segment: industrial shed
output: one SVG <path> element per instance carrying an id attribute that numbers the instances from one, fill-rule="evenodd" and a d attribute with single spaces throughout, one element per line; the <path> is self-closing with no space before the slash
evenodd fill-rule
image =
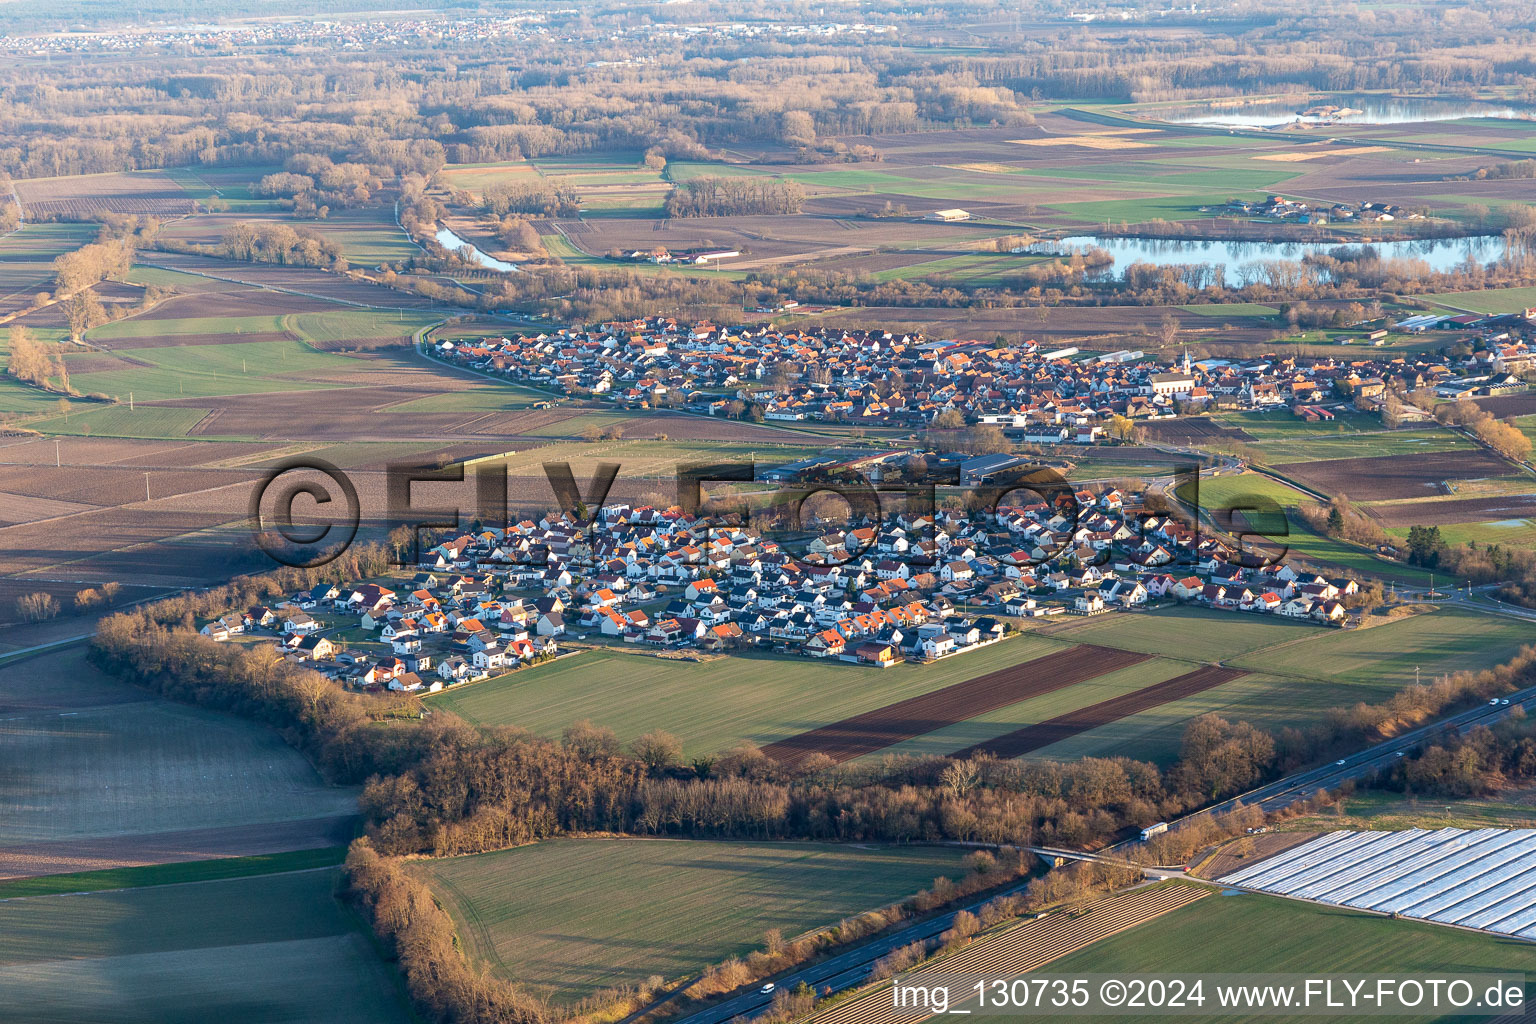
<path id="1" fill-rule="evenodd" d="M 1331 833 L 1219 878 L 1218 882 L 1287 896 L 1536 940 L 1536 829 L 1450 829 Z"/>

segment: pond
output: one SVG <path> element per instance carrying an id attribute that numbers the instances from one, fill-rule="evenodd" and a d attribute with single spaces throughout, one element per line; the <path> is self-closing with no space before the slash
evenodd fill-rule
<path id="1" fill-rule="evenodd" d="M 1534 111 L 1505 104 L 1473 100 L 1396 97 L 1366 94 L 1337 94 L 1321 97 L 1295 97 L 1260 101 L 1220 100 L 1203 104 L 1164 108 L 1154 116 L 1168 123 L 1238 128 L 1269 128 L 1291 123 L 1400 124 L 1473 118 L 1530 119 Z"/>
<path id="2" fill-rule="evenodd" d="M 440 227 L 435 236 L 436 240 L 450 251 L 457 252 L 467 248 L 471 251 L 471 259 L 484 268 L 504 272 L 518 272 L 519 268 L 515 265 L 489 256 L 463 239 L 447 227 Z"/>
<path id="3" fill-rule="evenodd" d="M 1470 257 L 1481 264 L 1491 263 L 1504 255 L 1505 245 L 1503 237 L 1486 235 L 1369 243 L 1339 242 L 1265 242 L 1191 239 L 1165 239 L 1082 235 L 1036 244 L 1031 250 L 1041 253 L 1066 253 L 1094 248 L 1105 250 L 1113 259 L 1112 263 L 1090 269 L 1089 279 L 1117 278 L 1133 263 L 1151 263 L 1159 266 L 1208 263 L 1228 268 L 1227 284 L 1242 284 L 1241 267 L 1275 260 L 1298 261 L 1308 254 L 1326 253 L 1339 248 L 1357 249 L 1366 244 L 1384 259 L 1411 259 L 1423 261 L 1434 271 L 1450 271 Z"/>

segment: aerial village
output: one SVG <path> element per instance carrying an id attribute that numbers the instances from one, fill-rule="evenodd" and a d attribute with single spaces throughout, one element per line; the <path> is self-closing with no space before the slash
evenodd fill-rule
<path id="1" fill-rule="evenodd" d="M 1007 347 L 978 341 L 928 340 L 917 335 L 821 327 L 790 330 L 762 326 L 732 327 L 655 318 L 508 338 L 443 340 L 435 347 L 438 358 L 558 394 L 594 398 L 626 408 L 665 408 L 783 422 L 806 421 L 925 428 L 947 413 L 1021 432 L 1026 443 L 1092 443 L 1108 439 L 1112 416 L 1135 421 L 1214 409 L 1291 409 L 1301 416 L 1315 415 L 1319 403 L 1347 403 L 1362 411 L 1377 412 L 1385 392 L 1431 389 L 1444 400 L 1486 397 L 1525 389 L 1521 376 L 1536 366 L 1527 338 L 1536 322 L 1536 309 L 1517 315 L 1419 316 L 1395 326 L 1404 333 L 1444 332 L 1447 346 L 1467 353 L 1460 358 L 1370 351 L 1389 334 L 1385 326 L 1361 328 L 1361 358 L 1304 360 L 1282 352 L 1255 359 L 1160 362 L 1132 349 L 1085 357 L 1076 348 L 1044 349 L 1032 342 Z"/>
<path id="2" fill-rule="evenodd" d="M 285 656 L 362 690 L 428 692 L 496 676 L 561 655 L 563 645 L 629 645 L 664 656 L 695 657 L 754 649 L 875 667 L 961 656 L 1051 616 L 1131 613 L 1162 603 L 1191 603 L 1236 614 L 1275 615 L 1338 627 L 1349 626 L 1358 580 L 1330 578 L 1233 548 L 1173 515 L 1152 511 L 1144 496 L 1109 486 L 978 512 L 944 508 L 927 515 L 899 513 L 827 527 L 796 552 L 749 528 L 673 508 L 605 504 L 589 523 L 560 512 L 451 538 L 423 551 L 412 575 L 345 585 L 323 583 L 276 604 L 232 611 L 201 629 L 214 640 L 269 641 Z"/>
<path id="3" fill-rule="evenodd" d="M 559 656 L 573 645 L 630 645 L 665 656 L 723 655 L 752 648 L 877 668 L 960 656 L 1052 616 L 1131 612 L 1170 601 L 1348 628 L 1361 591 L 1358 579 L 1325 576 L 1203 536 L 1151 495 L 1107 485 L 982 512 L 940 508 L 927 515 L 882 512 L 876 520 L 812 524 L 812 539 L 797 552 L 757 531 L 677 508 L 605 504 L 588 523 L 561 512 L 449 538 L 422 552 L 413 574 L 346 585 L 324 583 L 274 605 L 236 610 L 203 626 L 203 634 L 222 640 L 269 638 L 281 654 L 362 690 L 424 693 L 493 677 Z M 734 328 L 657 318 L 521 337 L 440 342 L 437 357 L 515 381 L 634 408 L 666 407 L 715 416 L 758 414 L 763 419 L 930 426 L 947 412 L 973 424 L 993 424 L 1024 443 L 1092 443 L 1110 440 L 1110 424 L 1222 408 L 1271 409 L 1306 419 L 1329 418 L 1333 409 L 1380 410 L 1384 394 L 1430 388 L 1441 398 L 1471 398 L 1521 389 L 1536 357 L 1525 340 L 1535 309 L 1522 316 L 1417 316 L 1394 326 L 1401 332 L 1444 331 L 1466 343 L 1460 359 L 1384 354 L 1350 361 L 1272 356 L 1256 360 L 1188 359 L 1165 365 L 1132 350 L 1084 358 L 1073 348 L 1052 351 L 870 331 Z M 962 486 L 994 482 L 1030 458 L 1004 453 L 965 456 L 916 446 L 889 451 L 840 450 L 772 469 L 759 479 L 783 482 L 852 470 L 873 478 L 914 464 L 953 461 Z"/>

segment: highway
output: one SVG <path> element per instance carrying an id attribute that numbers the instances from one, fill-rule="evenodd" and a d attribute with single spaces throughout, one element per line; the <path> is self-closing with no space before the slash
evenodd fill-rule
<path id="1" fill-rule="evenodd" d="M 1510 693 L 1499 705 L 1483 704 L 1453 716 L 1435 721 L 1321 767 L 1305 770 L 1171 822 L 1171 828 L 1200 816 L 1230 812 L 1238 806 L 1259 806 L 1267 812 L 1273 812 L 1349 781 L 1361 779 L 1389 765 L 1423 742 L 1447 730 L 1463 734 L 1480 725 L 1491 725 L 1511 714 L 1517 707 L 1529 710 L 1536 705 L 1536 686 Z M 1107 850 L 1121 850 L 1136 844 L 1138 840 L 1128 840 Z"/>
<path id="2" fill-rule="evenodd" d="M 1509 715 L 1516 708 L 1536 708 L 1536 686 L 1507 695 L 1508 704 L 1483 705 L 1418 728 L 1326 765 L 1302 771 L 1171 822 L 1173 828 L 1200 816 L 1230 812 L 1238 806 L 1259 806 L 1270 813 L 1352 780 L 1358 780 L 1388 766 L 1416 746 L 1449 728 L 1464 733 L 1479 725 L 1490 725 Z M 804 982 L 820 991 L 827 986 L 835 992 L 864 982 L 875 961 L 901 946 L 935 937 L 952 925 L 957 910 L 879 937 L 824 961 L 775 979 L 776 989 L 791 989 Z M 724 1024 L 734 1018 L 757 1015 L 770 1007 L 773 993 L 763 994 L 755 982 L 747 991 L 679 1020 L 679 1024 Z M 1093 853 L 1043 847 L 1030 847 L 1038 855 L 1076 860 L 1101 860 L 1123 864 L 1119 857 L 1140 844 L 1134 838 Z M 958 908 L 973 911 L 991 896 Z M 1008 894 L 1023 891 L 1023 883 L 1003 891 Z M 1172 877 L 1168 871 L 1152 871 L 1157 877 Z"/>
<path id="3" fill-rule="evenodd" d="M 819 993 L 825 986 L 837 991 L 863 983 L 870 973 L 875 961 L 896 949 L 916 941 L 934 938 L 952 926 L 955 916 L 962 910 L 974 911 L 984 903 L 997 896 L 1021 892 L 1025 887 L 1025 882 L 977 900 L 948 913 L 881 935 L 862 945 L 774 980 L 776 989 L 792 989 L 803 983 L 813 986 Z M 774 996 L 760 992 L 760 983 L 754 983 L 747 990 L 727 1000 L 680 1019 L 678 1024 L 724 1024 L 734 1018 L 755 1016 L 768 1009 Z"/>

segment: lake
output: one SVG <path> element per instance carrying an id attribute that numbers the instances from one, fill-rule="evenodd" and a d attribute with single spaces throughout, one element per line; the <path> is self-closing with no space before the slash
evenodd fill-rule
<path id="1" fill-rule="evenodd" d="M 1471 100 L 1412 98 L 1354 94 L 1336 94 L 1309 99 L 1305 97 L 1250 102 L 1240 101 L 1214 101 L 1204 104 L 1167 108 L 1152 116 L 1169 123 L 1239 128 L 1268 128 L 1300 121 L 1313 124 L 1333 120 L 1348 124 L 1399 124 L 1472 118 L 1531 119 L 1533 110 L 1503 104 Z M 1299 112 L 1320 105 L 1333 105 L 1353 112 L 1338 115 L 1311 114 L 1304 116 Z"/>
<path id="2" fill-rule="evenodd" d="M 1228 267 L 1228 284 L 1242 283 L 1241 266 L 1276 260 L 1298 261 L 1307 254 L 1324 253 L 1342 247 L 1356 248 L 1366 243 L 1385 259 L 1420 259 L 1437 271 L 1449 271 L 1470 257 L 1485 264 L 1504 256 L 1504 238 L 1489 235 L 1368 243 L 1338 242 L 1256 242 L 1246 241 L 1089 236 L 1085 235 L 1038 243 L 1031 250 L 1043 253 L 1063 253 L 1091 248 L 1103 249 L 1113 257 L 1113 263 L 1090 270 L 1089 279 L 1119 277 L 1128 266 L 1138 262 L 1165 265 L 1208 263 Z"/>
<path id="3" fill-rule="evenodd" d="M 503 272 L 518 272 L 519 268 L 514 264 L 497 259 L 487 255 L 446 227 L 440 227 L 435 236 L 436 240 L 450 251 L 457 252 L 467 248 L 471 250 L 471 258 L 482 267 Z"/>

